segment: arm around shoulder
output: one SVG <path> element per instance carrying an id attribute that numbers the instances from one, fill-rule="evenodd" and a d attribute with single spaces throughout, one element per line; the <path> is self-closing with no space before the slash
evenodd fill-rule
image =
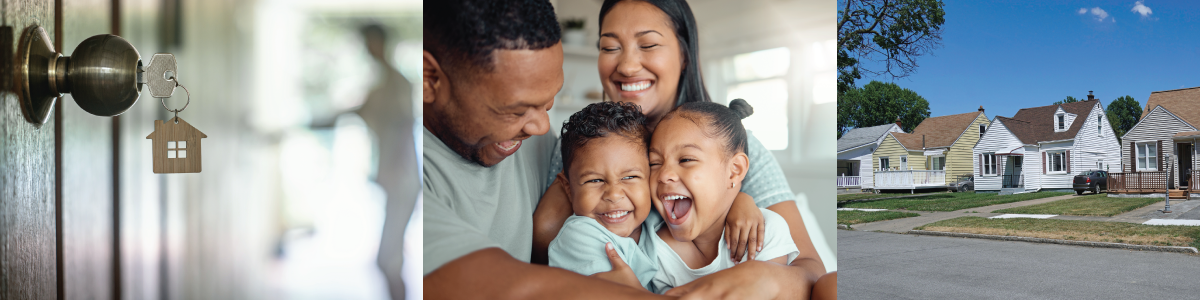
<path id="1" fill-rule="evenodd" d="M 424 290 L 426 299 L 670 299 L 670 297 L 657 295 L 605 280 L 585 276 L 561 269 L 525 263 L 515 259 L 499 248 L 488 248 L 473 252 L 452 261 L 435 270 L 424 277 Z"/>

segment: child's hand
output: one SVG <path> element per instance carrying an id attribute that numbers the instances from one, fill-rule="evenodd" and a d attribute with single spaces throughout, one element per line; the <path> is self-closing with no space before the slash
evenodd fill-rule
<path id="1" fill-rule="evenodd" d="M 597 273 L 590 276 L 593 276 L 640 289 L 645 290 L 633 271 L 622 259 L 618 254 L 610 242 L 605 245 L 607 255 L 612 265 L 612 271 Z"/>
<path id="2" fill-rule="evenodd" d="M 727 245 L 731 251 L 731 260 L 738 263 L 744 255 L 748 254 L 748 260 L 754 260 L 758 252 L 762 250 L 765 233 L 764 217 L 756 205 L 752 197 L 747 194 L 739 192 L 730 209 L 726 219 L 725 236 Z"/>

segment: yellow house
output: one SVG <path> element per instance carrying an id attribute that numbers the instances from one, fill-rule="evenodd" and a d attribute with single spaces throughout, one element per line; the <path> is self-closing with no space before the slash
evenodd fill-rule
<path id="1" fill-rule="evenodd" d="M 908 189 L 945 187 L 961 175 L 970 175 L 973 171 L 972 149 L 986 130 L 989 122 L 982 107 L 976 112 L 927 118 L 910 133 L 889 132 L 872 155 L 875 185 L 875 189 Z"/>

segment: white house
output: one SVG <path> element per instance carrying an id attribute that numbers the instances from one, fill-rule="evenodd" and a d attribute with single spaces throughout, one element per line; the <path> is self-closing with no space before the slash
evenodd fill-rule
<path id="1" fill-rule="evenodd" d="M 1060 190 L 1071 190 L 1073 176 L 1087 170 L 1104 170 L 1119 171 L 1121 164 L 1120 146 L 1100 102 L 1089 93 L 1088 100 L 1071 103 L 1021 109 L 1011 118 L 997 116 L 974 148 L 976 190 L 1011 192 L 1045 189 Z"/>
<path id="2" fill-rule="evenodd" d="M 872 176 L 872 154 L 889 132 L 904 133 L 902 129 L 897 122 L 870 127 L 852 129 L 837 140 L 838 151 L 837 156 L 837 184 L 839 188 L 846 188 L 859 187 L 863 189 L 873 189 Z"/>

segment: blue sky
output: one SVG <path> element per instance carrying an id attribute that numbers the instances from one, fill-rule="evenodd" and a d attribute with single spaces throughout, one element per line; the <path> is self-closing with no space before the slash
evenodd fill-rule
<path id="1" fill-rule="evenodd" d="M 865 76 L 855 83 L 860 87 L 874 80 L 895 83 L 918 93 L 930 102 L 931 117 L 975 111 L 982 104 L 988 117 L 1002 116 L 1011 117 L 1021 108 L 1049 105 L 1068 96 L 1084 99 L 1091 89 L 1106 107 L 1117 97 L 1130 95 L 1144 107 L 1150 92 L 1200 86 L 1200 4 L 1196 1 L 1061 1 L 1037 2 L 945 1 L 946 22 L 943 26 L 942 47 L 919 59 L 916 74 L 898 79 Z"/>

